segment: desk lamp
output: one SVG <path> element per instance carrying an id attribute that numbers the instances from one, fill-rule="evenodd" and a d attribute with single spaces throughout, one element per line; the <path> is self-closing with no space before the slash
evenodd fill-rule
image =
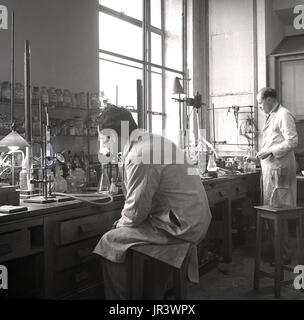
<path id="1" fill-rule="evenodd" d="M 183 144 L 183 139 L 182 120 L 182 110 L 181 103 L 185 101 L 182 98 L 182 96 L 185 97 L 185 93 L 183 88 L 180 82 L 181 79 L 177 77 L 176 77 L 174 81 L 173 90 L 173 97 L 172 99 L 179 102 L 179 129 L 178 146 L 181 148 L 183 148 L 184 142 Z"/>

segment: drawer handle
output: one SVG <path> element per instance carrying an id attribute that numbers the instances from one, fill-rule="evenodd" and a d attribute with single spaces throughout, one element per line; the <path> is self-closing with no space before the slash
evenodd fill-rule
<path id="1" fill-rule="evenodd" d="M 88 272 L 84 272 L 86 271 L 75 274 L 75 281 L 78 283 L 82 282 L 87 280 L 89 276 Z"/>
<path id="2" fill-rule="evenodd" d="M 238 187 L 236 187 L 236 191 L 239 192 L 240 192 L 240 188 Z"/>
<path id="3" fill-rule="evenodd" d="M 80 259 L 84 259 L 88 257 L 92 254 L 91 250 L 89 248 L 85 248 L 83 249 L 79 249 L 78 252 L 77 252 Z"/>
<path id="4" fill-rule="evenodd" d="M 88 233 L 94 230 L 94 225 L 90 224 L 82 224 L 84 225 L 80 225 L 79 228 L 82 234 L 83 233 Z"/>
<path id="5" fill-rule="evenodd" d="M 221 197 L 223 197 L 223 193 L 222 192 L 218 192 L 218 196 Z"/>
<path id="6" fill-rule="evenodd" d="M 0 256 L 2 256 L 12 253 L 12 250 L 9 244 L 0 244 Z"/>

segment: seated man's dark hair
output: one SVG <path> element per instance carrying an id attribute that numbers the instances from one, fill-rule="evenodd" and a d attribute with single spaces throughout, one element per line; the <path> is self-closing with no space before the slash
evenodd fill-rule
<path id="1" fill-rule="evenodd" d="M 101 113 L 98 118 L 98 122 L 99 130 L 107 129 L 111 129 L 115 131 L 116 131 L 117 135 L 121 137 L 121 122 L 124 121 L 129 123 L 129 133 L 132 134 L 130 133 L 138 128 L 138 127 L 132 116 L 131 112 L 124 108 L 115 106 L 114 105 L 110 105 L 105 108 Z"/>

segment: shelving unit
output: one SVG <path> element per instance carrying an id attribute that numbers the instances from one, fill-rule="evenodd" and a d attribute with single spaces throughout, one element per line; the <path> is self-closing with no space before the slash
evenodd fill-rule
<path id="1" fill-rule="evenodd" d="M 73 153 L 80 153 L 83 151 L 89 158 L 90 165 L 95 164 L 97 159 L 98 143 L 98 135 L 91 135 L 87 123 L 91 117 L 97 116 L 102 110 L 98 108 L 91 108 L 89 93 L 87 95 L 87 107 L 57 106 L 50 104 L 46 105 L 49 111 L 50 119 L 59 119 L 63 121 L 75 119 L 77 121 L 82 121 L 84 128 L 87 128 L 87 134 L 76 135 L 64 135 L 60 134 L 51 136 L 51 141 L 54 148 L 54 152 L 60 152 L 67 149 Z M 5 135 L 9 133 L 10 127 L 10 101 L 6 101 L 0 100 L 0 115 L 5 117 L 5 123 L 3 124 L 7 129 L 7 133 L 3 132 L 0 137 L 1 140 Z M 21 132 L 20 123 L 24 116 L 24 102 L 16 101 L 15 104 L 15 116 L 17 124 L 17 131 Z M 41 137 L 33 132 L 32 140 L 34 147 L 34 154 L 39 153 L 39 150 L 35 148 L 37 147 Z M 39 117 L 39 105 L 33 102 L 32 107 L 33 112 L 32 117 Z M 88 182 L 89 180 L 89 173 L 88 175 Z"/>

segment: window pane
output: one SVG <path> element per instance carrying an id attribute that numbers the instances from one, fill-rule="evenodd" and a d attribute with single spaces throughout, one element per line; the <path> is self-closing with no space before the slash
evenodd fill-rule
<path id="1" fill-rule="evenodd" d="M 137 79 L 142 79 L 142 70 L 111 62 L 100 60 L 100 91 L 103 91 L 106 98 L 108 98 L 110 103 L 116 104 L 116 94 L 118 91 L 118 104 L 121 106 L 125 106 L 137 108 Z M 122 60 L 121 58 L 121 63 L 128 64 L 128 60 Z"/>
<path id="2" fill-rule="evenodd" d="M 161 28 L 161 0 L 152 0 L 151 3 L 151 25 L 158 28 Z"/>
<path id="3" fill-rule="evenodd" d="M 142 3 L 143 5 L 143 0 L 99 0 L 99 4 L 100 4 L 107 7 L 119 12 L 122 12 L 127 15 L 136 18 L 140 20 L 142 20 L 143 14 L 143 10 Z M 153 0 L 154 3 L 155 0 Z"/>
<path id="4" fill-rule="evenodd" d="M 182 70 L 182 47 L 183 49 L 182 40 L 182 0 L 165 0 L 165 13 L 166 17 L 165 22 L 165 66 L 172 68 L 176 70 Z"/>
<path id="5" fill-rule="evenodd" d="M 179 126 L 179 103 L 172 99 L 172 93 L 174 81 L 175 77 L 182 77 L 180 76 L 182 75 L 169 72 L 165 72 L 165 88 L 166 118 L 166 137 L 176 143 L 178 142 Z M 181 104 L 181 105 L 183 109 L 183 104 Z"/>
<path id="6" fill-rule="evenodd" d="M 152 133 L 158 134 L 162 135 L 162 116 L 156 115 L 152 115 Z"/>
<path id="7" fill-rule="evenodd" d="M 154 70 L 158 72 L 159 73 L 152 73 L 152 111 L 158 112 L 162 112 L 162 79 L 161 70 L 157 69 Z"/>
<path id="8" fill-rule="evenodd" d="M 134 25 L 100 12 L 99 15 L 99 47 L 105 50 L 140 59 L 142 59 L 142 29 Z"/>
<path id="9" fill-rule="evenodd" d="M 155 64 L 162 65 L 162 52 L 161 47 L 162 49 L 162 43 L 161 36 L 157 34 L 153 33 L 151 33 L 151 62 Z"/>

